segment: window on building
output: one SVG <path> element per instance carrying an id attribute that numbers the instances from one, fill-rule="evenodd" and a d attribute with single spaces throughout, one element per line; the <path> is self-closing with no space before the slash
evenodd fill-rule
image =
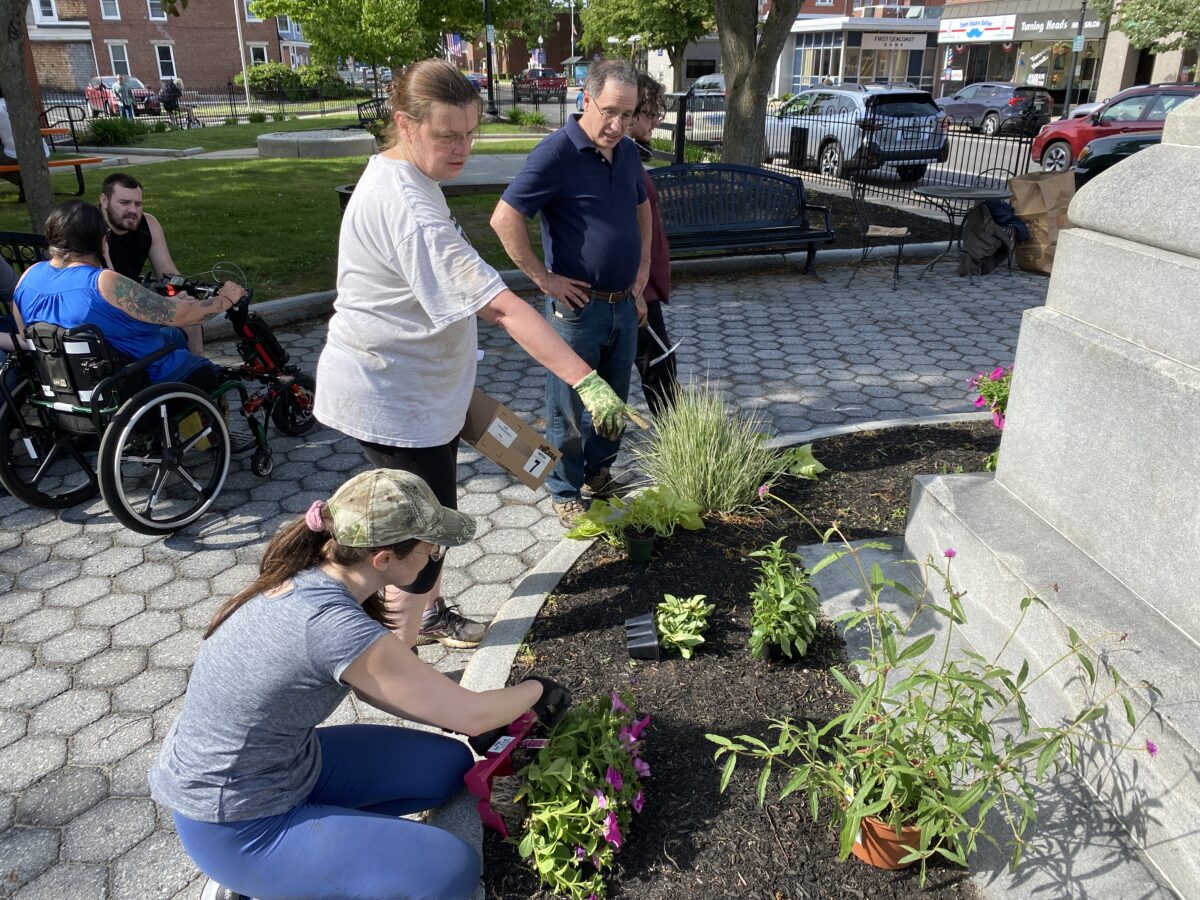
<path id="1" fill-rule="evenodd" d="M 268 62 L 267 44 L 248 44 L 250 60 L 250 65 L 255 65 Z"/>
<path id="2" fill-rule="evenodd" d="M 252 0 L 243 0 L 244 9 L 245 9 L 246 22 L 258 22 L 263 20 L 252 10 Z"/>
<path id="3" fill-rule="evenodd" d="M 125 43 L 111 43 L 108 45 L 112 74 L 130 76 L 131 73 L 128 61 L 127 47 Z"/>
<path id="4" fill-rule="evenodd" d="M 155 46 L 159 75 L 160 79 L 174 79 L 177 75 L 173 53 L 173 46 L 169 44 L 159 44 Z"/>
<path id="5" fill-rule="evenodd" d="M 710 59 L 690 59 L 685 61 L 685 79 L 696 79 L 708 74 L 715 74 L 717 64 L 716 60 Z"/>
<path id="6" fill-rule="evenodd" d="M 55 0 L 34 0 L 32 7 L 34 11 L 35 22 L 40 23 L 58 23 L 58 17 Z"/>
<path id="7" fill-rule="evenodd" d="M 292 24 L 289 16 L 285 15 L 277 16 L 277 25 L 278 31 L 282 34 L 290 33 L 292 29 Z"/>
<path id="8" fill-rule="evenodd" d="M 101 0 L 100 6 L 102 18 L 108 20 L 120 20 L 119 0 Z"/>
<path id="9" fill-rule="evenodd" d="M 163 21 L 167 19 L 167 14 L 162 5 L 161 0 L 147 0 L 148 15 L 149 19 L 157 21 Z"/>

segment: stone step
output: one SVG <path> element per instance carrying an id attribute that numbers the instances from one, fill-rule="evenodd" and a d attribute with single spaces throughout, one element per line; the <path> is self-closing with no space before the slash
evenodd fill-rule
<path id="1" fill-rule="evenodd" d="M 1107 658 L 1127 682 L 1149 681 L 1163 693 L 1151 715 L 1145 690 L 1131 694 L 1140 727 L 1131 732 L 1118 704 L 1105 722 L 1107 740 L 1136 748 L 1122 752 L 1095 746 L 1081 762 L 1079 774 L 1181 896 L 1200 896 L 1200 709 L 1196 705 L 1195 672 L 1200 670 L 1200 648 L 1188 635 L 1038 516 L 990 475 L 919 476 L 914 483 L 904 550 L 906 558 L 923 559 L 931 555 L 942 563 L 944 550 L 951 543 L 957 552 L 952 564 L 955 586 L 969 588 L 963 599 L 969 623 L 963 633 L 986 657 L 996 654 L 1018 617 L 1020 599 L 1035 593 L 1049 604 L 1049 609 L 1034 608 L 1008 652 L 1011 657 L 1027 657 L 1035 673 L 1065 651 L 1070 626 L 1086 641 L 1110 632 L 1127 636 L 1114 642 Z M 1062 666 L 1058 676 L 1038 683 L 1029 698 L 1031 714 L 1044 725 L 1056 722 L 1083 703 L 1085 684 L 1077 667 Z M 1159 748 L 1152 760 L 1145 749 L 1148 739 Z M 1143 552 L 1126 543 L 1126 553 Z"/>

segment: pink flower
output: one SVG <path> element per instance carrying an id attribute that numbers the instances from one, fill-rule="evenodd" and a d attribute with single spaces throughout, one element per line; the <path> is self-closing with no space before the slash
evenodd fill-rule
<path id="1" fill-rule="evenodd" d="M 614 790 L 619 792 L 622 788 L 623 784 L 623 780 L 619 771 L 610 766 L 607 769 L 605 780 L 612 786 Z"/>
<path id="2" fill-rule="evenodd" d="M 575 850 L 575 858 L 578 860 L 582 860 L 587 856 L 586 852 L 582 846 L 577 846 Z"/>
<path id="3" fill-rule="evenodd" d="M 623 839 L 620 831 L 617 817 L 615 813 L 610 811 L 606 817 L 605 824 L 604 839 L 618 849 L 620 849 Z"/>
<path id="4" fill-rule="evenodd" d="M 952 547 L 944 549 L 944 558 L 952 559 L 956 557 L 957 553 L 956 549 Z"/>
<path id="5" fill-rule="evenodd" d="M 634 739 L 638 739 L 642 731 L 649 725 L 651 718 L 648 713 L 644 718 L 636 722 L 632 727 L 631 734 Z"/>
<path id="6" fill-rule="evenodd" d="M 625 726 L 621 726 L 618 733 L 619 741 L 624 745 L 630 745 L 625 748 L 630 749 L 635 740 L 635 739 L 629 727 Z"/>
<path id="7" fill-rule="evenodd" d="M 977 409 L 984 406 L 988 403 L 984 396 L 980 395 L 976 399 L 974 404 Z"/>
<path id="8" fill-rule="evenodd" d="M 608 808 L 608 801 L 606 795 L 600 790 L 597 789 L 593 791 L 597 804 L 598 808 L 603 809 Z"/>
<path id="9" fill-rule="evenodd" d="M 1155 757 L 1157 755 L 1158 749 L 1155 743 L 1147 739 L 1146 744 L 1146 749 L 1151 758 Z"/>
<path id="10" fill-rule="evenodd" d="M 650 768 L 646 762 L 639 758 L 633 758 L 633 764 L 634 768 L 639 777 L 645 778 L 650 776 Z"/>
<path id="11" fill-rule="evenodd" d="M 629 711 L 622 701 L 617 691 L 613 690 L 611 694 L 611 708 L 614 712 L 619 710 L 628 712 Z"/>
<path id="12" fill-rule="evenodd" d="M 764 498 L 767 492 L 768 488 L 765 483 L 758 487 L 757 494 L 760 499 Z"/>
<path id="13" fill-rule="evenodd" d="M 1005 372 L 1003 366 L 998 366 L 990 373 L 989 379 L 995 381 L 1000 379 L 1004 377 Z"/>
<path id="14" fill-rule="evenodd" d="M 1005 422 L 1005 416 L 997 411 L 993 411 L 993 424 L 999 429 L 1003 430 Z"/>
<path id="15" fill-rule="evenodd" d="M 642 811 L 644 804 L 644 792 L 639 791 L 630 803 L 632 807 L 638 814 Z"/>

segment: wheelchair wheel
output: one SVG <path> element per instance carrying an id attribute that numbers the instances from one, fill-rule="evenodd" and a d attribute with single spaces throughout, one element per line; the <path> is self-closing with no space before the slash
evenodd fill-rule
<path id="1" fill-rule="evenodd" d="M 272 409 L 272 420 L 281 433 L 291 436 L 298 436 L 304 434 L 314 426 L 316 421 L 313 414 L 315 391 L 315 378 L 304 373 L 295 373 L 293 383 L 281 389 L 281 396 Z"/>
<path id="2" fill-rule="evenodd" d="M 230 461 L 230 439 L 223 413 L 209 396 L 195 387 L 180 383 L 162 383 L 148 387 L 125 402 L 115 415 L 101 442 L 98 467 L 100 490 L 113 515 L 124 525 L 143 534 L 164 534 L 174 532 L 197 520 L 212 505 L 224 485 Z"/>
<path id="3" fill-rule="evenodd" d="M 32 406 L 27 400 L 36 388 L 32 381 L 24 380 L 12 391 L 13 403 L 0 405 L 0 482 L 9 493 L 29 506 L 44 509 L 66 509 L 93 498 L 99 490 L 94 467 L 88 456 L 94 456 L 95 436 L 65 431 L 54 424 L 52 412 Z"/>

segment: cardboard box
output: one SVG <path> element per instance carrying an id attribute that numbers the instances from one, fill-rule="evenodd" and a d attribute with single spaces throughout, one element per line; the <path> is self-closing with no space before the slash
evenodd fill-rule
<path id="1" fill-rule="evenodd" d="M 482 391 L 476 389 L 467 412 L 466 422 L 459 437 L 532 489 L 539 488 L 562 454 L 547 442 L 543 436 L 525 422 L 514 412 Z"/>

